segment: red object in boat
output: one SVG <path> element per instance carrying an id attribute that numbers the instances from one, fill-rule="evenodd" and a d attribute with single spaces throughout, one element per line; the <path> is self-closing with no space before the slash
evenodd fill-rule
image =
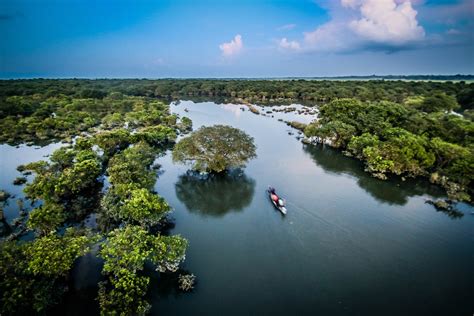
<path id="1" fill-rule="evenodd" d="M 274 194 L 271 194 L 271 197 L 273 201 L 278 202 L 278 196 Z"/>

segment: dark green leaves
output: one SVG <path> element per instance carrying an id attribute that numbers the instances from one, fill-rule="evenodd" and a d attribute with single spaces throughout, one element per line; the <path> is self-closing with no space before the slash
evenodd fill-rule
<path id="1" fill-rule="evenodd" d="M 240 130 L 229 126 L 219 125 L 208 127 L 202 127 L 187 137 L 182 139 L 175 147 L 173 151 L 173 161 L 183 163 L 192 163 L 194 170 L 210 172 L 221 172 L 229 168 L 242 167 L 249 160 L 256 157 L 256 148 L 253 142 L 253 138 Z"/>

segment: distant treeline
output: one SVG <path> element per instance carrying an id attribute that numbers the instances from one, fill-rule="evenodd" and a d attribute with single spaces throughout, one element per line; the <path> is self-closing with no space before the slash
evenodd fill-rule
<path id="1" fill-rule="evenodd" d="M 241 80 L 219 79 L 161 79 L 157 80 L 139 79 L 67 79 L 63 80 L 47 79 L 35 79 L 33 80 L 6 80 L 0 81 L 0 117 L 17 113 L 8 104 L 7 97 L 40 94 L 44 96 L 53 96 L 64 95 L 76 98 L 86 98 L 101 99 L 114 92 L 118 92 L 124 95 L 162 98 L 169 99 L 200 97 L 211 98 L 224 98 L 229 101 L 242 100 L 257 103 L 280 102 L 292 102 L 297 101 L 316 104 L 325 103 L 340 98 L 353 98 L 363 101 L 378 101 L 383 100 L 402 103 L 409 97 L 416 96 L 429 96 L 439 92 L 455 97 L 463 110 L 472 109 L 474 97 L 474 85 L 463 81 L 453 82 L 431 81 L 357 80 L 340 81 L 336 80 Z M 471 77 L 458 75 L 448 77 L 452 79 Z M 432 76 L 439 79 L 443 76 Z"/>
<path id="2" fill-rule="evenodd" d="M 320 106 L 320 120 L 309 125 L 305 130 L 306 136 L 331 141 L 333 145 L 364 161 L 369 171 L 382 179 L 392 174 L 404 176 L 429 176 L 432 181 L 445 187 L 452 198 L 459 200 L 472 200 L 474 192 L 471 187 L 474 179 L 474 121 L 474 85 L 466 82 L 370 80 L 238 80 L 216 79 L 163 79 L 159 80 L 121 79 L 103 79 L 93 80 L 77 79 L 59 80 L 37 79 L 33 80 L 12 80 L 0 81 L 0 142 L 14 144 L 68 140 L 82 133 L 94 134 L 97 128 L 114 128 L 137 121 L 142 121 L 174 126 L 180 130 L 187 130 L 190 124 L 184 121 L 177 123 L 175 116 L 165 113 L 166 103 L 162 104 L 159 99 L 185 99 L 268 104 L 285 103 L 306 103 Z M 154 129 L 153 133 L 162 138 L 163 131 Z"/>
<path id="3" fill-rule="evenodd" d="M 325 77 L 314 77 L 314 79 L 358 79 L 365 80 L 363 79 L 386 80 L 424 80 L 431 81 L 429 80 L 436 81 L 469 81 L 474 80 L 474 75 L 463 75 L 459 74 L 453 75 L 374 75 L 368 76 L 347 76 Z"/>

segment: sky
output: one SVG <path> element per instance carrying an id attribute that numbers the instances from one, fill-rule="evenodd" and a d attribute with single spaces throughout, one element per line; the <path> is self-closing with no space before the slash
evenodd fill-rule
<path id="1" fill-rule="evenodd" d="M 7 78 L 134 78 L 205 77 L 220 78 L 243 77 L 298 77 L 355 75 L 474 74 L 474 0 L 202 0 L 1 0 L 0 5 L 0 78 Z"/>

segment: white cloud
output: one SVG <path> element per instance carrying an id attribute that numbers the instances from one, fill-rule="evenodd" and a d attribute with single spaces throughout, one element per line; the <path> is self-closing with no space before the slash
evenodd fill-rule
<path id="1" fill-rule="evenodd" d="M 276 29 L 279 31 L 282 31 L 291 30 L 295 28 L 296 26 L 296 24 L 287 24 L 285 25 L 280 26 Z"/>
<path id="2" fill-rule="evenodd" d="M 418 25 L 417 17 L 417 11 L 413 9 L 410 1 L 403 2 L 397 5 L 394 0 L 364 0 L 359 8 L 361 15 L 361 19 L 353 20 L 349 23 L 350 28 L 359 36 L 373 42 L 388 44 L 399 45 L 423 39 L 425 35 L 424 29 Z"/>
<path id="3" fill-rule="evenodd" d="M 416 45 L 425 38 L 425 30 L 417 23 L 417 11 L 412 7 L 412 3 L 419 0 L 340 0 L 340 5 L 335 4 L 330 8 L 332 19 L 328 22 L 309 32 L 304 32 L 304 42 L 301 46 L 301 50 L 312 51 L 323 51 L 340 52 L 368 48 L 391 51 L 405 48 L 411 45 Z"/>
<path id="4" fill-rule="evenodd" d="M 231 57 L 237 55 L 242 51 L 243 47 L 243 43 L 242 38 L 240 34 L 238 34 L 229 42 L 220 44 L 219 47 L 224 57 Z"/>
<path id="5" fill-rule="evenodd" d="M 313 31 L 304 33 L 305 48 L 309 50 L 324 51 L 333 51 L 337 52 L 346 50 L 353 46 L 354 38 L 350 36 L 348 30 L 347 23 L 338 21 L 331 21 L 319 27 Z"/>
<path id="6" fill-rule="evenodd" d="M 279 41 L 278 46 L 279 48 L 283 50 L 298 50 L 301 48 L 299 42 L 295 41 L 288 41 L 287 38 L 283 38 Z"/>

